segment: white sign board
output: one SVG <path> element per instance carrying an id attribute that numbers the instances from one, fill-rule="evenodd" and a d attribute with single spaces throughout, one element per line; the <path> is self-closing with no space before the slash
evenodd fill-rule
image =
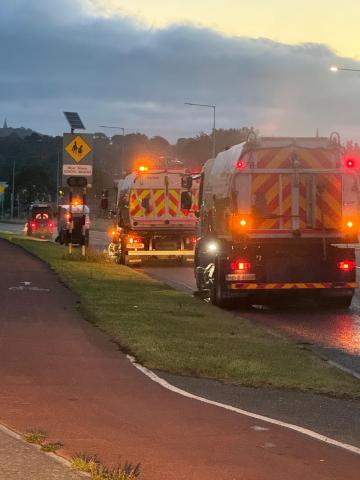
<path id="1" fill-rule="evenodd" d="M 92 176 L 92 165 L 88 165 L 74 164 L 73 165 L 69 164 L 64 164 L 63 167 L 63 175 L 68 176 L 86 176 L 84 177 Z"/>

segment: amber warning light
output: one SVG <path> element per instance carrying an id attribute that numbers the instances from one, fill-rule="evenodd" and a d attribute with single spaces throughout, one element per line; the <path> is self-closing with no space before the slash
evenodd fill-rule
<path id="1" fill-rule="evenodd" d="M 138 170 L 139 170 L 139 172 L 143 173 L 148 171 L 149 169 L 147 166 L 143 165 L 141 165 Z"/>

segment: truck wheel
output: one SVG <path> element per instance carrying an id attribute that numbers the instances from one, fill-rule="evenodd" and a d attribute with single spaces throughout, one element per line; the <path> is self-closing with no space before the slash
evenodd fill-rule
<path id="1" fill-rule="evenodd" d="M 322 305 L 329 308 L 342 309 L 348 309 L 351 305 L 353 296 L 351 295 L 345 295 L 347 296 L 335 297 L 331 297 L 322 299 Z"/>
<path id="2" fill-rule="evenodd" d="M 201 273 L 196 269 L 195 270 L 195 278 L 197 290 L 200 292 L 204 290 L 204 286 L 203 277 Z"/>
<path id="3" fill-rule="evenodd" d="M 225 298 L 223 292 L 221 281 L 221 274 L 219 265 L 218 261 L 215 268 L 213 281 L 210 293 L 210 299 L 212 304 L 217 306 L 221 308 L 226 308 L 231 309 L 236 307 L 235 303 L 233 299 Z"/>

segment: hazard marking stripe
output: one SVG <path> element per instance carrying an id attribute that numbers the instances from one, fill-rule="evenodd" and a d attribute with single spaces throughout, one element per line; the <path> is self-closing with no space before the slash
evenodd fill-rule
<path id="1" fill-rule="evenodd" d="M 257 152 L 258 161 L 257 162 L 257 168 L 288 168 L 291 164 L 291 158 L 294 150 L 293 146 L 288 148 L 284 148 L 272 149 L 271 151 Z M 302 168 L 323 169 L 333 168 L 332 158 L 329 158 L 329 153 L 322 150 L 317 150 L 315 151 L 303 148 L 296 147 L 296 152 Z"/>
<path id="2" fill-rule="evenodd" d="M 169 204 L 169 214 L 173 217 L 177 216 L 178 214 L 178 210 L 180 194 L 178 190 L 169 190 L 168 196 Z"/>
<path id="3" fill-rule="evenodd" d="M 132 191 L 130 198 L 130 215 L 133 217 L 152 216 L 154 212 L 153 207 L 153 203 L 151 200 L 151 191 L 148 189 L 137 189 Z M 145 211 L 144 207 L 142 205 L 142 201 L 147 198 L 149 199 L 149 210 Z"/>
<path id="4" fill-rule="evenodd" d="M 154 191 L 154 192 L 155 212 L 156 216 L 161 217 L 165 215 L 165 191 L 161 189 Z"/>
<path id="5" fill-rule="evenodd" d="M 289 166 L 289 162 L 290 150 L 288 149 L 274 149 L 267 154 L 263 154 L 260 158 L 257 163 L 257 168 L 285 168 Z"/>
<path id="6" fill-rule="evenodd" d="M 260 284 L 254 283 L 231 283 L 228 288 L 235 290 L 239 289 L 256 290 L 268 290 L 275 289 L 273 290 L 288 289 L 342 289 L 357 288 L 359 284 L 350 282 L 339 283 L 335 282 L 324 282 L 320 283 L 280 283 L 282 284 L 274 283 L 264 283 Z"/>
<path id="7" fill-rule="evenodd" d="M 279 215 L 279 179 L 277 176 L 266 174 L 256 174 L 253 176 L 252 187 L 252 191 L 254 195 L 259 194 L 264 194 L 266 201 L 267 208 L 270 215 Z M 256 228 L 271 229 L 275 229 L 279 228 L 279 218 L 266 218 L 257 222 Z"/>

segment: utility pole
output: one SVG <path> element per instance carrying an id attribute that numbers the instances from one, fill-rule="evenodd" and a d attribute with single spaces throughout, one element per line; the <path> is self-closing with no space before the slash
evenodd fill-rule
<path id="1" fill-rule="evenodd" d="M 12 180 L 12 184 L 11 203 L 11 220 L 13 220 L 14 216 L 14 212 L 15 194 L 15 175 L 16 161 L 14 158 L 13 163 L 13 167 Z"/>
<path id="2" fill-rule="evenodd" d="M 212 139 L 212 158 L 215 158 L 216 154 L 216 105 L 193 103 L 189 102 L 185 102 L 184 105 L 203 107 L 212 108 L 213 110 L 213 120 Z"/>
<path id="3" fill-rule="evenodd" d="M 57 143 L 57 176 L 56 189 L 57 187 L 56 196 L 56 202 L 57 208 L 59 205 L 59 198 L 60 180 L 60 157 L 59 146 Z"/>

